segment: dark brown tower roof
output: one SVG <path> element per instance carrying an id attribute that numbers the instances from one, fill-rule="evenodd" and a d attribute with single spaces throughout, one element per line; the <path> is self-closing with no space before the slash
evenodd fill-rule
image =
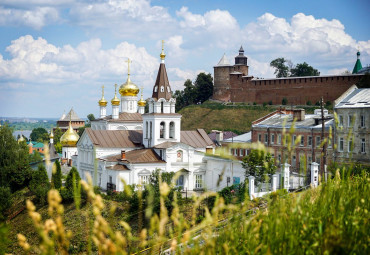
<path id="1" fill-rule="evenodd" d="M 170 85 L 168 79 L 167 73 L 166 71 L 165 64 L 163 63 L 161 63 L 159 69 L 157 77 L 155 84 L 153 88 L 152 98 L 158 99 L 163 98 L 167 100 L 167 101 L 172 98 Z"/>

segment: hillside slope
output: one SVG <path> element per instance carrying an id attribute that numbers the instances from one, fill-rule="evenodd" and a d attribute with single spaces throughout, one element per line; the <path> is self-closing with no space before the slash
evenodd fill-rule
<path id="1" fill-rule="evenodd" d="M 181 130 L 193 130 L 199 128 L 204 128 L 208 134 L 212 130 L 232 131 L 239 134 L 250 131 L 251 127 L 251 122 L 275 110 L 275 107 L 271 106 L 244 106 L 240 105 L 234 106 L 228 106 L 217 103 L 207 103 L 200 105 L 191 105 L 184 108 L 179 111 L 182 116 Z"/>

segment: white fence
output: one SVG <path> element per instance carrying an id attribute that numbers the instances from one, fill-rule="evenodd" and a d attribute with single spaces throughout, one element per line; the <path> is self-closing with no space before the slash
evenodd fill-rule
<path id="1" fill-rule="evenodd" d="M 305 182 L 306 176 L 301 175 L 294 172 L 290 177 L 290 165 L 284 162 L 281 166 L 280 173 L 275 174 L 272 176 L 271 183 L 261 183 L 255 186 L 255 176 L 248 176 L 249 182 L 249 194 L 251 200 L 258 197 L 261 197 L 267 194 L 275 191 L 279 188 L 288 190 L 296 189 L 305 186 Z M 320 165 L 314 162 L 310 166 L 310 174 L 311 172 L 310 184 L 315 187 L 318 185 L 318 166 Z M 281 176 L 281 178 L 278 177 Z"/>

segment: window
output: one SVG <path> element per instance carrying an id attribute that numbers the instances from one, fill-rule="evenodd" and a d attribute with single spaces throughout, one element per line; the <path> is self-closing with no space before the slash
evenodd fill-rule
<path id="1" fill-rule="evenodd" d="M 366 116 L 362 115 L 360 117 L 360 125 L 361 127 L 365 127 L 365 117 Z"/>
<path id="2" fill-rule="evenodd" d="M 160 154 L 160 158 L 163 159 L 163 151 L 161 150 L 159 150 Z"/>
<path id="3" fill-rule="evenodd" d="M 161 113 L 164 113 L 164 102 L 162 100 L 161 105 Z"/>
<path id="4" fill-rule="evenodd" d="M 150 122 L 150 133 L 149 134 L 151 139 L 152 137 L 152 122 Z"/>
<path id="5" fill-rule="evenodd" d="M 352 115 L 348 115 L 348 127 L 354 126 L 352 124 L 352 119 L 353 121 Z"/>
<path id="6" fill-rule="evenodd" d="M 139 175 L 139 184 L 142 185 L 148 184 L 150 179 L 150 175 Z"/>
<path id="7" fill-rule="evenodd" d="M 164 86 L 161 86 L 161 92 L 164 92 Z"/>
<path id="8" fill-rule="evenodd" d="M 238 150 L 236 149 L 234 149 L 234 156 L 237 156 L 238 154 Z"/>
<path id="9" fill-rule="evenodd" d="M 300 146 L 304 146 L 304 136 L 301 136 Z"/>
<path id="10" fill-rule="evenodd" d="M 158 86 L 155 86 L 154 88 L 154 92 L 157 92 L 158 90 Z"/>
<path id="11" fill-rule="evenodd" d="M 339 137 L 339 141 L 338 144 L 339 142 L 339 146 L 338 150 L 341 152 L 343 152 L 344 148 L 344 139 L 342 136 L 340 139 Z"/>
<path id="12" fill-rule="evenodd" d="M 177 157 L 176 161 L 178 162 L 182 162 L 183 160 L 183 151 L 182 150 L 178 150 L 177 153 Z"/>
<path id="13" fill-rule="evenodd" d="M 365 138 L 362 138 L 361 141 L 361 153 L 365 153 L 366 152 L 366 148 L 365 145 L 366 147 Z"/>
<path id="14" fill-rule="evenodd" d="M 321 142 L 321 137 L 320 136 L 316 136 L 316 147 L 319 147 Z"/>
<path id="15" fill-rule="evenodd" d="M 184 175 L 180 175 L 178 179 L 176 181 L 176 186 L 179 187 L 183 188 L 184 186 Z"/>
<path id="16" fill-rule="evenodd" d="M 112 177 L 113 176 L 109 175 L 109 183 L 112 183 Z"/>
<path id="17" fill-rule="evenodd" d="M 169 134 L 169 138 L 175 138 L 175 123 L 174 122 L 170 122 L 170 124 L 169 129 L 170 127 Z"/>
<path id="18" fill-rule="evenodd" d="M 279 134 L 278 137 L 278 142 L 276 143 L 281 144 L 281 134 Z"/>
<path id="19" fill-rule="evenodd" d="M 271 144 L 274 144 L 275 142 L 275 134 L 272 134 L 271 137 Z"/>
<path id="20" fill-rule="evenodd" d="M 160 125 L 160 138 L 165 138 L 165 122 L 161 122 Z"/>
<path id="21" fill-rule="evenodd" d="M 195 176 L 195 189 L 199 189 L 203 188 L 203 175 L 197 174 Z"/>
<path id="22" fill-rule="evenodd" d="M 148 138 L 148 122 L 146 122 L 146 133 L 145 138 Z"/>
<path id="23" fill-rule="evenodd" d="M 239 153 L 240 151 L 239 156 L 244 156 L 244 149 L 240 149 L 239 151 Z"/>
<path id="24" fill-rule="evenodd" d="M 167 88 L 168 93 L 170 93 L 170 87 L 168 85 Z"/>
<path id="25" fill-rule="evenodd" d="M 295 168 L 296 166 L 296 157 L 294 154 L 292 157 L 292 167 Z"/>
<path id="26" fill-rule="evenodd" d="M 227 187 L 231 181 L 231 179 L 228 175 L 227 180 Z"/>
<path id="27" fill-rule="evenodd" d="M 343 127 L 343 116 L 341 115 L 339 115 L 339 127 Z"/>
<path id="28" fill-rule="evenodd" d="M 264 140 L 265 144 L 268 144 L 268 134 L 265 134 L 264 136 Z"/>
<path id="29" fill-rule="evenodd" d="M 258 141 L 261 142 L 262 142 L 261 134 L 258 134 Z"/>
<path id="30" fill-rule="evenodd" d="M 312 136 L 308 136 L 308 146 L 312 146 Z"/>
<path id="31" fill-rule="evenodd" d="M 353 150 L 353 142 L 352 138 L 350 138 L 348 144 L 348 152 L 352 152 Z"/>
<path id="32" fill-rule="evenodd" d="M 278 163 L 281 163 L 281 155 L 279 153 L 278 158 Z"/>
<path id="33" fill-rule="evenodd" d="M 296 139 L 296 135 L 293 135 L 293 139 L 292 142 L 294 146 Z"/>

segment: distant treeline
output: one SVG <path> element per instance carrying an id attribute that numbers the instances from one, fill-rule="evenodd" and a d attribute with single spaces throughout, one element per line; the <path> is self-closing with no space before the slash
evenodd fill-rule
<path id="1" fill-rule="evenodd" d="M 54 120 L 40 121 L 35 123 L 25 122 L 16 122 L 10 123 L 6 121 L 1 120 L 1 125 L 5 125 L 7 123 L 9 127 L 13 128 L 14 131 L 25 130 L 33 130 L 34 128 L 38 128 L 40 127 L 45 128 L 45 129 L 50 131 L 51 128 L 56 127 L 56 121 Z"/>

